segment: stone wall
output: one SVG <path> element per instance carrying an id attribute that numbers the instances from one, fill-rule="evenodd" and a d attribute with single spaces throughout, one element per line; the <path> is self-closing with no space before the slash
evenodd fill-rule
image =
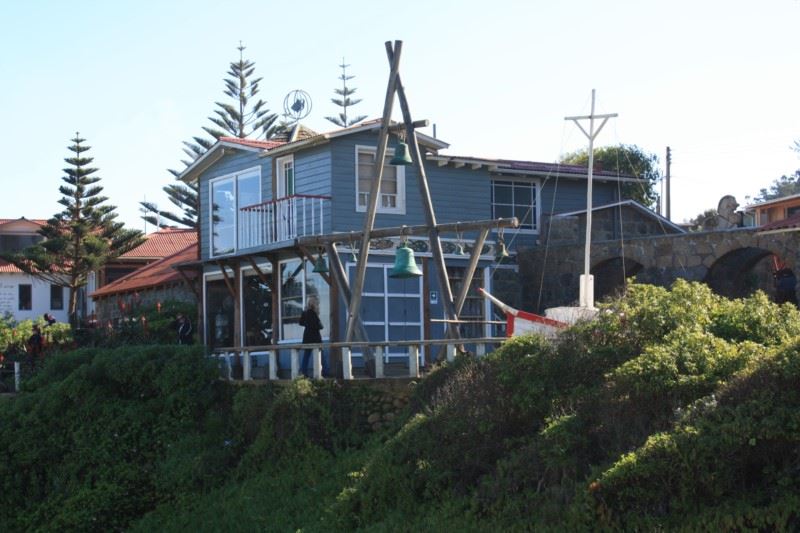
<path id="1" fill-rule="evenodd" d="M 606 265 L 617 264 L 617 276 L 608 275 L 608 279 L 617 278 L 622 283 L 624 269 L 625 277 L 635 275 L 637 281 L 668 287 L 678 278 L 709 283 L 716 291 L 727 296 L 738 297 L 758 288 L 770 290 L 770 279 L 764 275 L 766 267 L 764 263 L 774 254 L 796 273 L 800 258 L 800 232 L 762 233 L 753 228 L 736 228 L 719 231 L 631 238 L 601 242 L 593 241 L 591 248 L 591 270 L 593 274 Z M 579 278 L 584 269 L 584 247 L 581 242 L 555 243 L 548 246 L 521 251 L 518 258 L 522 283 L 522 308 L 540 313 L 546 308 L 577 303 L 579 295 Z M 563 233 L 574 221 L 566 221 L 557 232 Z"/>

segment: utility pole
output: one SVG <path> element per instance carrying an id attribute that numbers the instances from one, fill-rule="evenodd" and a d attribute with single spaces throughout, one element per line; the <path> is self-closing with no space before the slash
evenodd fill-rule
<path id="1" fill-rule="evenodd" d="M 671 184 L 670 180 L 671 168 L 671 149 L 668 145 L 666 148 L 666 173 L 665 177 L 666 185 L 666 216 L 667 220 L 671 220 Z"/>
<path id="2" fill-rule="evenodd" d="M 590 254 L 592 219 L 592 190 L 593 168 L 593 144 L 595 139 L 609 119 L 619 115 L 615 113 L 598 115 L 595 114 L 595 90 L 592 88 L 591 109 L 590 114 L 585 116 L 569 116 L 564 119 L 573 121 L 589 141 L 588 153 L 587 192 L 587 207 L 584 264 L 584 273 L 581 277 L 580 290 L 580 307 L 589 308 L 594 308 L 593 279 L 590 273 Z M 589 119 L 589 133 L 585 130 L 579 121 Z M 595 131 L 595 119 L 603 119 L 600 124 Z"/>

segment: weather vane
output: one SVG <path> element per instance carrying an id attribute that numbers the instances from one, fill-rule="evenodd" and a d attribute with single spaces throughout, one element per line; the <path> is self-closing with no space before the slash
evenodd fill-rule
<path id="1" fill-rule="evenodd" d="M 312 107 L 311 97 L 305 91 L 297 89 L 289 92 L 284 100 L 284 115 L 290 123 L 296 123 L 310 114 Z"/>

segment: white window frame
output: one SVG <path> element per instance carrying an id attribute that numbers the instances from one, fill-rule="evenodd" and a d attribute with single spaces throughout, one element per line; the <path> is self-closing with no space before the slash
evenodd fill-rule
<path id="1" fill-rule="evenodd" d="M 209 333 L 207 310 L 207 285 L 209 281 L 215 281 L 222 280 L 226 277 L 222 273 L 210 272 L 204 272 L 203 275 L 202 298 L 203 334 L 203 342 L 205 346 L 208 346 L 208 331 Z M 234 273 L 232 269 L 225 267 L 225 270 L 229 277 L 233 277 Z M 240 338 L 238 342 L 241 346 L 241 340 L 242 332 L 240 328 Z"/>
<path id="2" fill-rule="evenodd" d="M 283 281 L 281 277 L 281 268 L 283 264 L 298 260 L 293 258 L 278 261 L 278 268 L 279 281 L 278 288 L 278 322 L 277 327 L 280 335 L 275 335 L 276 325 L 273 325 L 273 343 L 279 344 L 301 343 L 302 337 L 286 339 L 282 338 L 282 331 L 283 311 L 282 291 Z M 303 263 L 302 288 L 301 292 L 302 298 L 302 303 L 304 311 L 307 301 L 307 275 L 306 268 L 308 261 L 305 259 L 300 259 Z M 324 343 L 330 340 L 330 331 L 323 330 L 321 335 Z M 281 338 L 276 340 L 278 336 Z"/>
<path id="3" fill-rule="evenodd" d="M 494 187 L 496 182 L 519 183 L 532 186 L 535 192 L 535 204 L 532 206 L 535 211 L 532 218 L 533 228 L 525 228 L 507 229 L 506 231 L 517 232 L 531 234 L 538 234 L 540 226 L 541 182 L 537 179 L 522 179 L 513 177 L 497 176 L 492 176 L 490 184 L 491 188 L 490 205 L 493 218 L 497 218 L 495 215 L 495 198 Z M 518 205 L 512 202 L 512 208 Z"/>
<path id="4" fill-rule="evenodd" d="M 367 268 L 380 268 L 383 274 L 384 292 L 363 292 L 361 296 L 382 298 L 384 309 L 384 321 L 361 320 L 364 326 L 382 326 L 384 331 L 384 339 L 388 339 L 390 326 L 396 326 L 406 328 L 418 328 L 419 338 L 422 339 L 424 335 L 424 310 L 422 277 L 416 278 L 418 285 L 419 294 L 395 293 L 388 291 L 389 273 L 394 265 L 390 263 L 367 263 Z M 389 317 L 389 298 L 418 298 L 420 322 L 390 322 Z M 400 352 L 392 352 L 388 349 L 384 350 L 384 361 L 388 362 L 390 358 L 407 358 L 407 353 L 403 347 Z M 357 264 L 353 262 L 346 262 L 345 269 L 349 273 L 351 267 L 355 268 Z M 421 350 L 420 355 L 423 365 L 426 357 L 426 349 Z"/>
<path id="5" fill-rule="evenodd" d="M 279 199 L 296 194 L 297 185 L 296 182 L 296 168 L 294 164 L 294 154 L 276 158 L 276 199 Z M 290 194 L 286 189 L 286 177 L 285 173 L 286 169 L 289 164 L 291 165 L 292 173 L 293 173 L 292 182 L 293 189 Z"/>
<path id="6" fill-rule="evenodd" d="M 379 197 L 379 199 L 376 212 L 390 214 L 406 214 L 405 166 L 396 166 L 397 192 L 396 207 L 382 207 Z M 355 168 L 354 172 L 355 184 L 355 208 L 356 212 L 366 212 L 367 206 L 363 206 L 359 205 L 359 177 L 358 173 L 359 163 L 359 153 L 367 152 L 374 154 L 377 158 L 377 147 L 364 145 L 356 145 L 355 150 Z M 385 157 L 392 157 L 395 149 L 387 148 Z"/>
<path id="7" fill-rule="evenodd" d="M 260 166 L 250 168 L 216 177 L 209 180 L 208 185 L 208 212 L 209 232 L 208 230 L 209 258 L 218 257 L 229 256 L 236 253 L 239 248 L 239 240 L 238 229 L 239 211 L 242 206 L 239 205 L 238 183 L 238 179 L 249 174 L 257 174 L 259 191 L 258 195 L 259 199 L 263 199 L 262 189 L 261 170 Z M 235 211 L 233 233 L 234 231 L 234 248 L 232 252 L 221 254 L 214 254 L 213 231 L 213 185 L 218 182 L 222 182 L 228 180 L 234 180 L 234 191 Z"/>

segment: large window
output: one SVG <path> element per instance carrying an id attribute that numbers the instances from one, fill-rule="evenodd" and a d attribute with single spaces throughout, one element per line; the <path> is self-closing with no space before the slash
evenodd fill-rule
<path id="1" fill-rule="evenodd" d="M 536 181 L 508 180 L 492 180 L 492 208 L 493 218 L 504 218 L 517 217 L 520 223 L 520 229 L 538 231 L 538 185 Z"/>
<path id="2" fill-rule="evenodd" d="M 50 310 L 63 310 L 64 306 L 63 287 L 56 285 L 50 285 Z"/>
<path id="3" fill-rule="evenodd" d="M 483 269 L 478 268 L 472 278 L 459 318 L 465 322 L 459 325 L 460 334 L 464 338 L 480 338 L 486 335 L 485 311 L 486 300 L 477 289 L 484 287 Z M 466 267 L 446 266 L 447 272 L 454 298 L 459 294 L 465 282 Z"/>
<path id="4" fill-rule="evenodd" d="M 422 313 L 422 278 L 399 279 L 389 277 L 393 264 L 375 264 L 367 266 L 362 297 L 361 316 L 369 339 L 375 341 L 421 339 L 423 334 Z M 400 346 L 388 346 L 386 357 L 392 356 L 407 357 L 407 348 Z M 351 281 L 355 278 L 356 264 L 348 263 L 348 274 Z M 354 349 L 354 353 L 360 352 Z"/>
<path id="5" fill-rule="evenodd" d="M 32 284 L 19 284 L 18 287 L 18 310 L 32 310 Z"/>
<path id="6" fill-rule="evenodd" d="M 280 341 L 301 341 L 303 334 L 303 327 L 299 325 L 299 319 L 305 307 L 308 298 L 312 296 L 316 297 L 319 303 L 319 317 L 323 325 L 322 336 L 327 338 L 330 334 L 330 306 L 329 287 L 320 274 L 312 272 L 313 266 L 312 262 L 295 259 L 280 263 L 281 282 L 280 299 L 280 312 L 281 334 Z"/>
<path id="7" fill-rule="evenodd" d="M 0 235 L 0 252 L 5 253 L 11 253 L 20 251 L 41 241 L 43 237 L 37 234 L 29 235 L 17 235 L 9 234 L 7 235 Z"/>
<path id="8" fill-rule="evenodd" d="M 269 285 L 265 283 L 255 271 L 245 271 L 242 277 L 242 291 L 244 322 L 245 345 L 249 346 L 268 345 L 273 343 L 272 307 L 272 292 Z M 260 268 L 265 275 L 271 276 L 271 267 L 267 265 Z"/>
<path id="9" fill-rule="evenodd" d="M 234 339 L 234 301 L 224 279 L 206 280 L 205 289 L 205 297 L 206 307 L 205 311 L 207 344 L 210 348 L 231 347 L 237 344 Z"/>
<path id="10" fill-rule="evenodd" d="M 295 191 L 294 166 L 294 160 L 293 155 L 278 158 L 276 162 L 276 173 L 277 177 L 276 182 L 277 189 L 276 187 L 277 198 L 282 198 L 294 195 Z"/>
<path id="11" fill-rule="evenodd" d="M 391 150 L 387 150 L 382 177 L 377 208 L 377 212 L 405 214 L 405 168 L 401 166 L 394 166 L 387 164 L 392 156 Z M 356 151 L 356 174 L 357 194 L 356 205 L 357 211 L 366 211 L 373 181 L 377 173 L 376 156 L 376 149 L 372 147 L 357 146 Z"/>
<path id="12" fill-rule="evenodd" d="M 237 247 L 237 229 L 239 225 L 239 210 L 243 207 L 257 204 L 261 201 L 260 186 L 260 173 L 258 168 L 246 170 L 240 173 L 214 179 L 210 182 L 211 210 L 211 248 L 213 256 L 223 255 L 233 253 Z"/>

